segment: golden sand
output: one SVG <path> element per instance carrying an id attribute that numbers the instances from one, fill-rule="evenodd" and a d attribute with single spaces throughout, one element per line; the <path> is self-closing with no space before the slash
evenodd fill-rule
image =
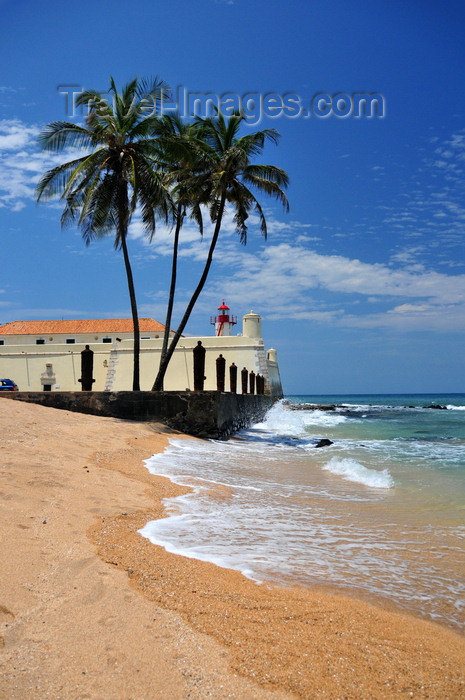
<path id="1" fill-rule="evenodd" d="M 148 521 L 165 515 L 161 500 L 184 491 L 163 478 L 150 475 L 141 461 L 164 449 L 169 435 L 162 426 L 76 414 L 0 398 L 0 502 L 1 506 L 0 629 L 0 699 L 64 698 L 102 700 L 127 700 L 229 698 L 248 700 L 302 698 L 465 698 L 465 637 L 434 624 L 347 597 L 305 589 L 285 589 L 255 584 L 236 572 L 167 553 L 136 533 Z"/>

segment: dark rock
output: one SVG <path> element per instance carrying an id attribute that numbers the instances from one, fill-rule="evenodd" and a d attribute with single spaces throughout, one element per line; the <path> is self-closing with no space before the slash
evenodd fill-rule
<path id="1" fill-rule="evenodd" d="M 425 408 L 441 410 L 447 410 L 447 408 L 448 407 L 437 404 L 436 405 L 432 404 L 434 405 L 424 406 L 424 408 Z"/>
<path id="2" fill-rule="evenodd" d="M 321 439 L 316 443 L 315 447 L 318 448 L 325 447 L 333 444 L 333 442 L 331 440 L 327 439 Z"/>

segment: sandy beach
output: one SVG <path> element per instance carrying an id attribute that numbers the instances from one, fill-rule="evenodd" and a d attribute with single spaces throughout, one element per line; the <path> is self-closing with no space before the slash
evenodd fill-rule
<path id="1" fill-rule="evenodd" d="M 163 426 L 82 415 L 0 398 L 0 480 L 1 524 L 0 611 L 0 698 L 7 700 L 40 698 L 110 700 L 235 698 L 247 700 L 305 698 L 465 698 L 465 638 L 438 625 L 348 597 L 319 590 L 285 589 L 252 583 L 237 572 L 166 553 L 136 532 L 150 520 L 165 516 L 161 499 L 183 492 L 169 481 L 149 474 L 142 461 L 165 448 L 170 434 Z"/>

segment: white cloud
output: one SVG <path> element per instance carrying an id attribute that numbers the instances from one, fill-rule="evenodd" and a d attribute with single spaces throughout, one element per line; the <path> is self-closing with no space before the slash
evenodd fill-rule
<path id="1" fill-rule="evenodd" d="M 442 255 L 447 247 L 452 252 L 454 257 L 464 257 L 458 251 L 458 246 L 462 248 L 465 217 L 465 209 L 463 203 L 463 194 L 465 186 L 465 129 L 444 140 L 437 138 L 431 140 L 435 148 L 428 150 L 422 159 L 421 166 L 404 181 L 400 180 L 402 191 L 393 203 L 379 207 L 385 214 L 383 222 L 387 234 L 392 232 L 395 237 L 412 238 L 424 242 L 424 254 L 435 252 L 440 245 Z M 398 172 L 402 173 L 402 164 L 398 163 Z"/>
<path id="2" fill-rule="evenodd" d="M 41 130 L 38 126 L 26 124 L 18 120 L 0 120 L 0 207 L 6 207 L 13 211 L 19 211 L 35 199 L 35 187 L 40 178 L 45 172 L 68 159 L 77 157 L 77 151 L 66 151 L 56 154 L 39 150 L 37 143 L 37 138 Z"/>
<path id="3" fill-rule="evenodd" d="M 203 210 L 204 228 L 203 236 L 201 237 L 197 224 L 187 217 L 181 230 L 178 255 L 180 260 L 189 259 L 193 262 L 205 263 L 213 234 L 214 226 L 209 218 L 208 210 Z M 155 234 L 151 242 L 148 242 L 141 219 L 137 214 L 130 225 L 129 234 L 131 238 L 140 240 L 144 245 L 143 258 L 156 258 L 160 256 L 172 256 L 173 246 L 174 228 L 158 222 Z M 231 210 L 226 210 L 223 219 L 220 236 L 220 244 L 222 251 L 222 255 L 226 255 L 226 248 L 230 239 L 237 236 Z M 251 216 L 250 222 L 252 234 L 258 221 L 257 217 Z M 219 256 L 215 253 L 214 260 Z"/>
<path id="4" fill-rule="evenodd" d="M 39 130 L 37 127 L 24 124 L 24 123 L 18 120 L 0 120 L 0 150 L 16 150 L 25 146 L 38 137 Z"/>
<path id="5" fill-rule="evenodd" d="M 267 246 L 257 255 L 246 253 L 238 259 L 238 270 L 226 279 L 214 282 L 214 288 L 236 304 L 247 298 L 248 302 L 263 310 L 272 318 L 318 321 L 354 327 L 390 327 L 407 330 L 455 330 L 465 327 L 465 275 L 451 275 L 425 270 L 394 269 L 382 263 L 366 263 L 359 260 L 337 255 L 322 255 L 302 247 L 284 243 L 274 246 Z M 357 315 L 349 312 L 355 295 L 372 306 L 376 303 L 384 307 L 381 313 L 367 312 L 363 303 Z M 401 299 L 402 303 L 393 304 L 394 299 Z"/>

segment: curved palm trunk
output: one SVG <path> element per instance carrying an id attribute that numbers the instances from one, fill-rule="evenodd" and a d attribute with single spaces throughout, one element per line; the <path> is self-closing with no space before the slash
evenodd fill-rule
<path id="1" fill-rule="evenodd" d="M 127 247 L 126 236 L 122 236 L 121 243 L 127 277 L 133 323 L 134 347 L 133 370 L 133 391 L 140 391 L 140 337 L 139 322 L 134 283 Z"/>
<path id="2" fill-rule="evenodd" d="M 133 374 L 133 391 L 140 391 L 140 370 L 139 366 L 140 356 L 140 339 L 139 322 L 135 291 L 133 276 L 127 247 L 128 215 L 129 210 L 127 185 L 124 180 L 120 180 L 118 188 L 118 210 L 119 208 L 117 239 L 120 243 L 122 249 L 128 285 L 133 323 L 134 349 Z"/>
<path id="3" fill-rule="evenodd" d="M 221 227 L 222 217 L 224 212 L 226 196 L 223 192 L 221 198 L 216 223 L 207 259 L 202 275 L 185 311 L 184 315 L 164 357 L 162 357 L 158 373 L 152 389 L 154 391 L 161 391 L 163 387 L 164 378 L 170 361 L 178 342 L 187 323 L 196 302 L 205 284 L 213 258 L 213 254 L 215 249 Z"/>
<path id="4" fill-rule="evenodd" d="M 179 239 L 180 232 L 183 222 L 182 205 L 179 203 L 177 211 L 177 220 L 174 237 L 172 267 L 169 297 L 167 308 L 163 341 L 160 364 L 163 362 L 168 350 L 169 337 L 171 325 L 172 312 L 174 304 L 174 298 L 176 285 L 177 271 L 177 263 Z M 162 376 L 160 390 L 163 390 L 163 378 Z"/>

